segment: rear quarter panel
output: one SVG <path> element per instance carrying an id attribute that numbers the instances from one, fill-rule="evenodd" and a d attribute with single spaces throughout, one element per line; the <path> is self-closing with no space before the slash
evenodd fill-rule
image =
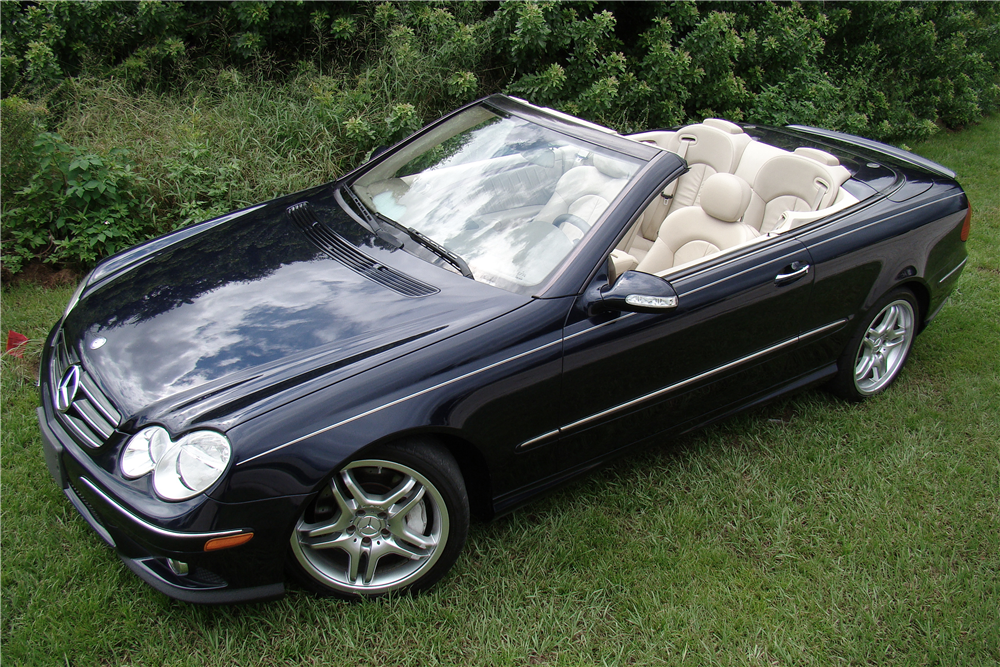
<path id="1" fill-rule="evenodd" d="M 969 205 L 967 197 L 957 183 L 946 179 L 920 178 L 908 173 L 908 183 L 895 192 L 894 201 L 882 198 L 833 221 L 820 221 L 801 229 L 797 237 L 809 248 L 815 273 L 814 296 L 803 318 L 803 329 L 808 329 L 842 318 L 847 320 L 846 325 L 817 343 L 820 359 L 836 359 L 856 327 L 855 320 L 867 313 L 877 300 L 896 287 L 905 285 L 916 294 L 921 306 L 921 326 L 925 325 L 938 310 L 953 289 L 966 256 L 965 244 L 960 239 L 961 227 Z M 915 194 L 906 198 L 906 189 Z"/>

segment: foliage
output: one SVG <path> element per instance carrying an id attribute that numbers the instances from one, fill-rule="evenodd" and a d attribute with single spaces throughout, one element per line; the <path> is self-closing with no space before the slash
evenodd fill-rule
<path id="1" fill-rule="evenodd" d="M 147 217 L 142 198 L 145 179 L 134 172 L 123 149 L 113 149 L 103 156 L 67 144 L 59 134 L 42 132 L 33 143 L 37 167 L 26 186 L 17 192 L 17 207 L 7 211 L 4 217 L 4 265 L 15 273 L 24 261 L 38 256 L 50 262 L 91 263 L 99 257 L 109 255 L 139 242 L 150 229 L 142 220 Z"/>
<path id="2" fill-rule="evenodd" d="M 11 201 L 15 192 L 26 185 L 34 170 L 34 159 L 32 145 L 36 134 L 44 128 L 46 112 L 45 107 L 17 97 L 8 97 L 0 101 L 0 171 L 3 175 L 0 179 L 0 203 L 5 209 Z"/>
<path id="3" fill-rule="evenodd" d="M 342 174 L 379 146 L 390 144 L 454 107 L 493 92 L 508 92 L 626 132 L 676 125 L 712 116 L 768 124 L 804 123 L 894 142 L 921 140 L 945 127 L 958 128 L 1000 109 L 1000 3 L 892 2 L 759 3 L 725 2 L 630 3 L 596 2 L 417 3 L 145 2 L 4 2 L 0 7 L 0 68 L 3 96 L 3 207 L 6 268 L 30 256 L 29 248 L 50 261 L 91 262 L 116 245 L 82 243 L 17 226 L 28 222 L 25 211 L 63 208 L 53 188 L 25 188 L 34 169 L 34 134 L 50 127 L 86 153 L 107 157 L 115 147 L 128 146 L 135 169 L 122 186 L 136 189 L 126 200 L 146 202 L 144 221 L 113 232 L 115 241 L 165 230 Z M 12 224 L 24 242 L 11 255 Z M 91 204 L 85 229 L 102 222 Z"/>

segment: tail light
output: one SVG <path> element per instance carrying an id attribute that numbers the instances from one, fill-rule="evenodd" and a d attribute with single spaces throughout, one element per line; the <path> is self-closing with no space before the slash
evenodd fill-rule
<path id="1" fill-rule="evenodd" d="M 968 208 L 967 213 L 964 219 L 960 234 L 960 238 L 963 242 L 967 241 L 970 233 L 971 225 L 972 210 L 970 201 Z"/>

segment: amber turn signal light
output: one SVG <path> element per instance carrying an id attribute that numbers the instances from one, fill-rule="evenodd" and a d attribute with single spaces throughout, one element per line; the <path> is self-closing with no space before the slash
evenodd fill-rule
<path id="1" fill-rule="evenodd" d="M 255 533 L 250 532 L 230 536 L 215 538 L 207 541 L 204 546 L 204 551 L 214 551 L 238 546 L 249 542 Z"/>

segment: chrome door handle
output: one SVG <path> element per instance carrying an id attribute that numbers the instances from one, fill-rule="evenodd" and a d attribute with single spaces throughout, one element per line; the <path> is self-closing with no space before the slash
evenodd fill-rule
<path id="1" fill-rule="evenodd" d="M 794 269 L 789 273 L 780 273 L 775 277 L 775 281 L 777 284 L 781 284 L 793 281 L 807 274 L 810 269 L 810 264 L 800 265 L 797 261 L 787 268 Z"/>

